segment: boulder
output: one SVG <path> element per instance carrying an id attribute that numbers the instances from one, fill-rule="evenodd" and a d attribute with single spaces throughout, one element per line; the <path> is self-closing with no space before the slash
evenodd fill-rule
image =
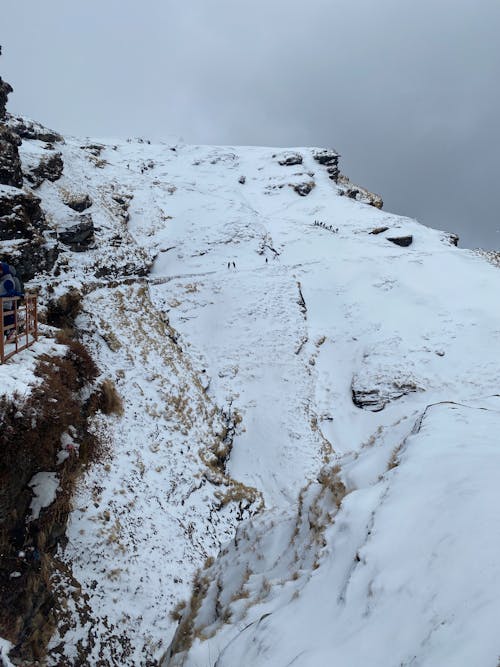
<path id="1" fill-rule="evenodd" d="M 290 166 L 301 165 L 303 162 L 303 158 L 301 154 L 294 152 L 288 152 L 278 156 L 278 161 L 279 165 L 284 166 Z"/>
<path id="2" fill-rule="evenodd" d="M 403 247 L 407 247 L 411 245 L 413 241 L 413 236 L 411 235 L 406 235 L 408 236 L 392 237 L 386 237 L 388 241 L 389 241 L 399 246 Z"/>
<path id="3" fill-rule="evenodd" d="M 73 210 L 77 212 L 82 212 L 89 208 L 93 204 L 92 200 L 88 194 L 81 194 L 67 193 L 63 200 L 66 205 Z"/>
<path id="4" fill-rule="evenodd" d="M 58 234 L 58 238 L 61 242 L 70 247 L 71 250 L 75 252 L 81 252 L 87 250 L 94 241 L 94 226 L 92 218 L 90 214 L 82 215 L 79 223 L 71 226 Z"/>
<path id="5" fill-rule="evenodd" d="M 314 181 L 307 181 L 305 182 L 299 183 L 292 186 L 295 192 L 301 196 L 307 196 L 312 190 L 315 186 Z"/>

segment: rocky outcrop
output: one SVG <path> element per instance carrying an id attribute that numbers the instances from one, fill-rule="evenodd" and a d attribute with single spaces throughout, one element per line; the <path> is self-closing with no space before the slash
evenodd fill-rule
<path id="1" fill-rule="evenodd" d="M 21 142 L 20 138 L 5 125 L 6 111 L 6 105 L 8 96 L 13 90 L 11 86 L 0 78 L 0 184 L 17 187 L 21 187 L 23 182 L 20 159 L 19 157 L 18 148 Z"/>
<path id="2" fill-rule="evenodd" d="M 0 184 L 7 185 L 19 188 L 23 186 L 23 178 L 20 158 L 18 148 L 21 143 L 20 138 L 8 128 L 4 125 L 0 124 Z"/>
<path id="3" fill-rule="evenodd" d="M 340 155 L 335 151 L 331 149 L 325 149 L 321 150 L 318 150 L 313 153 L 313 159 L 321 165 L 325 166 L 331 180 L 337 182 L 340 173 L 338 163 L 339 163 Z"/>
<path id="4" fill-rule="evenodd" d="M 354 184 L 344 175 L 340 174 L 338 178 L 339 192 L 337 193 L 341 196 L 346 196 L 357 201 L 376 207 L 374 208 L 382 209 L 383 205 L 383 201 L 380 195 L 371 192 L 365 188 Z"/>
<path id="5" fill-rule="evenodd" d="M 47 143 L 64 143 L 64 139 L 61 135 L 54 131 L 44 127 L 41 124 L 31 120 L 20 117 L 13 116 L 8 113 L 6 121 L 9 128 L 17 134 L 21 139 L 36 140 Z"/>
<path id="6" fill-rule="evenodd" d="M 64 165 L 61 153 L 57 152 L 50 152 L 48 156 L 41 159 L 37 166 L 30 170 L 25 174 L 27 179 L 32 185 L 33 188 L 37 188 L 46 180 L 53 182 L 59 179 L 63 173 Z"/>
<path id="7" fill-rule="evenodd" d="M 44 214 L 40 206 L 40 199 L 32 194 L 10 187 L 0 187 L 0 239 L 3 243 L 2 254 L 3 260 L 15 266 L 19 276 L 24 281 L 31 280 L 39 271 L 50 271 L 54 265 L 58 255 L 58 250 L 55 244 L 48 243 L 45 237 L 47 230 L 47 222 Z"/>

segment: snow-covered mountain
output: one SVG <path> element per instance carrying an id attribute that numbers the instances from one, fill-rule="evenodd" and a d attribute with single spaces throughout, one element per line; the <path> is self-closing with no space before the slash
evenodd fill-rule
<path id="1" fill-rule="evenodd" d="M 123 402 L 123 414 L 95 417 L 94 429 L 103 444 L 102 455 L 79 480 L 54 586 L 60 600 L 57 629 L 49 645 L 48 665 L 136 665 L 250 667 L 346 665 L 356 667 L 497 665 L 500 654 L 496 620 L 500 612 L 499 520 L 496 505 L 500 467 L 500 271 L 480 253 L 456 248 L 454 237 L 381 210 L 381 200 L 339 175 L 337 153 L 311 148 L 284 149 L 153 144 L 146 140 L 47 139 L 39 134 L 19 146 L 25 179 L 34 186 L 46 215 L 45 244 L 60 251 L 51 271 L 36 275 L 30 285 L 53 299 L 76 289 L 84 296 L 76 324 L 102 375 L 114 381 Z M 2 377 L 22 372 L 48 341 L 43 340 L 2 370 Z"/>

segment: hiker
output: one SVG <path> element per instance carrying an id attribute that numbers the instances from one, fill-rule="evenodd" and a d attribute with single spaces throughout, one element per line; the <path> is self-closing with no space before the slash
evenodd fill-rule
<path id="1" fill-rule="evenodd" d="M 0 262 L 0 297 L 4 297 L 23 296 L 21 283 L 17 277 L 15 268 L 4 262 Z M 15 314 L 11 312 L 11 314 L 3 316 L 3 320 L 4 328 L 15 323 Z M 2 303 L 3 311 L 9 311 L 13 310 L 14 304 L 13 300 L 2 299 Z M 7 340 L 8 340 L 15 336 L 15 329 L 10 329 L 6 332 Z"/>

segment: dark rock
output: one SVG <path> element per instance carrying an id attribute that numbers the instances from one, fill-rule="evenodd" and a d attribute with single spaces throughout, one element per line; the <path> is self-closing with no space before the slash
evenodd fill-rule
<path id="1" fill-rule="evenodd" d="M 64 165 L 61 153 L 56 152 L 42 159 L 36 167 L 25 174 L 27 179 L 31 182 L 34 188 L 38 188 L 45 179 L 53 182 L 59 179 L 63 173 Z"/>
<path id="2" fill-rule="evenodd" d="M 390 228 L 389 227 L 383 226 L 381 227 L 374 228 L 372 231 L 368 232 L 373 235 L 377 235 L 386 231 Z"/>
<path id="3" fill-rule="evenodd" d="M 40 236 L 45 227 L 45 218 L 40 206 L 40 199 L 29 193 L 21 191 L 17 192 L 14 190 L 10 193 L 0 195 L 0 241 L 25 238 L 32 239 Z"/>
<path id="4" fill-rule="evenodd" d="M 20 138 L 8 128 L 0 124 L 0 184 L 8 185 L 19 188 L 23 186 L 23 178 L 20 158 L 19 156 L 18 147 L 21 143 Z"/>
<path id="5" fill-rule="evenodd" d="M 64 139 L 61 135 L 54 131 L 44 127 L 40 124 L 34 121 L 20 117 L 13 116 L 8 114 L 7 119 L 7 123 L 10 129 L 14 131 L 21 139 L 36 140 L 48 143 L 64 143 Z"/>
<path id="6" fill-rule="evenodd" d="M 243 175 L 239 177 L 238 182 L 241 184 L 245 184 L 246 182 L 246 177 Z"/>
<path id="7" fill-rule="evenodd" d="M 351 389 L 352 395 L 352 402 L 356 407 L 374 412 L 381 411 L 390 403 L 412 393 L 423 391 L 423 387 L 419 386 L 416 382 L 411 380 L 405 381 L 394 381 L 380 387 L 374 388 L 368 388 L 364 386 L 362 381 L 358 378 L 354 378 Z"/>
<path id="8" fill-rule="evenodd" d="M 4 120 L 6 113 L 6 107 L 8 96 L 13 90 L 12 86 L 6 82 L 0 77 L 0 120 Z"/>
<path id="9" fill-rule="evenodd" d="M 66 205 L 73 210 L 78 212 L 82 212 L 89 208 L 93 204 L 92 200 L 88 194 L 72 194 L 68 193 L 66 197 L 63 200 Z"/>
<path id="10" fill-rule="evenodd" d="M 387 240 L 399 246 L 403 247 L 407 247 L 411 245 L 413 241 L 413 236 L 411 235 L 406 235 L 408 236 L 394 237 L 387 237 Z"/>
<path id="11" fill-rule="evenodd" d="M 92 218 L 90 214 L 81 216 L 81 220 L 79 223 L 68 228 L 64 231 L 58 234 L 58 239 L 64 244 L 69 246 L 72 251 L 79 252 L 87 250 L 94 241 L 94 226 Z"/>
<path id="12" fill-rule="evenodd" d="M 4 244 L 3 253 L 4 260 L 15 266 L 20 278 L 24 281 L 30 280 L 38 273 L 42 271 L 48 272 L 52 270 L 58 255 L 58 250 L 55 244 L 48 244 L 44 234 L 48 229 L 48 225 L 40 205 L 40 199 L 29 193 L 13 190 L 12 192 L 0 195 L 0 241 L 16 241 L 9 250 L 9 244 Z"/>
<path id="13" fill-rule="evenodd" d="M 339 175 L 339 169 L 338 164 L 340 156 L 336 151 L 329 149 L 322 150 L 314 151 L 313 156 L 314 160 L 320 164 L 326 167 L 330 179 L 337 183 Z"/>
<path id="14" fill-rule="evenodd" d="M 295 191 L 295 192 L 301 196 L 305 196 L 309 194 L 315 186 L 315 185 L 314 181 L 308 181 L 306 182 L 300 183 L 292 186 Z"/>
<path id="15" fill-rule="evenodd" d="M 288 166 L 301 165 L 303 162 L 303 158 L 301 154 L 297 153 L 286 153 L 283 155 L 278 157 L 278 163 L 282 166 Z"/>
<path id="16" fill-rule="evenodd" d="M 371 192 L 365 188 L 354 184 L 343 174 L 338 175 L 337 183 L 339 186 L 338 196 L 346 196 L 357 201 L 373 206 L 381 210 L 383 206 L 383 201 L 380 195 Z"/>
<path id="17" fill-rule="evenodd" d="M 450 234 L 446 234 L 446 239 L 450 245 L 457 247 L 459 242 L 459 237 L 458 235 L 453 233 L 448 233 Z"/>

